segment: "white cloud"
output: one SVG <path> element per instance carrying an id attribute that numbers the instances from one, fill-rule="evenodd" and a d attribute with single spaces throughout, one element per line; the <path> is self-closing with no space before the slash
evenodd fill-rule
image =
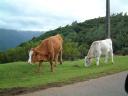
<path id="1" fill-rule="evenodd" d="M 98 17 L 101 16 L 105 16 L 105 10 L 106 0 L 0 0 L 0 26 L 4 28 L 9 28 L 27 30 L 48 30 L 52 29 L 69 24 L 76 20 L 79 22 L 85 21 L 85 20 Z M 128 9 L 127 4 L 128 1 L 126 0 L 111 0 L 111 13 L 116 12 L 116 13 L 119 12 L 125 11 L 125 13 Z"/>

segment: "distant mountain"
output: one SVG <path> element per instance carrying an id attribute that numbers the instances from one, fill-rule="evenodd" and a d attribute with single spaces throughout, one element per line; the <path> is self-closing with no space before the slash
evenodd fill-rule
<path id="1" fill-rule="evenodd" d="M 16 30 L 4 29 L 0 29 L 0 51 L 4 51 L 10 48 L 14 48 L 15 47 L 21 43 L 32 39 L 33 38 L 41 35 L 42 33 L 43 35 L 43 32 L 37 31 L 20 31 Z"/>

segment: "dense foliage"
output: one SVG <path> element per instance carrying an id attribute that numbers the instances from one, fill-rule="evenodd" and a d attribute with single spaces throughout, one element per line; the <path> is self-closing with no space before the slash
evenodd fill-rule
<path id="1" fill-rule="evenodd" d="M 62 35 L 64 39 L 64 43 L 63 48 L 64 46 L 63 54 L 63 58 L 67 60 L 72 60 L 80 58 L 82 58 L 86 55 L 90 45 L 95 40 L 105 39 L 107 36 L 107 34 L 105 32 L 105 19 L 104 17 L 100 17 L 98 18 L 93 19 L 89 20 L 85 20 L 87 21 L 81 23 L 77 23 L 77 21 L 74 22 L 70 25 L 68 25 L 64 27 L 60 27 L 54 30 L 51 30 L 40 36 L 39 37 L 29 41 L 21 44 L 17 47 L 13 49 L 11 49 L 3 53 L 0 53 L 0 63 L 10 62 L 15 61 L 23 60 L 27 60 L 28 56 L 28 52 L 30 48 L 35 46 L 41 42 L 41 40 L 42 40 L 52 35 L 58 34 L 58 33 Z M 120 13 L 121 14 L 113 14 L 111 17 L 111 36 L 113 43 L 114 53 L 116 54 L 120 54 L 124 55 L 128 54 L 128 15 Z"/>

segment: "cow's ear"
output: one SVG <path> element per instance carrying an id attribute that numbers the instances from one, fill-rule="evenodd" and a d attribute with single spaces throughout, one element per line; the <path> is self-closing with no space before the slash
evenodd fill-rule
<path id="1" fill-rule="evenodd" d="M 34 48 L 31 48 L 32 51 L 34 51 Z"/>
<path id="2" fill-rule="evenodd" d="M 32 51 L 35 52 L 36 52 L 35 48 L 31 48 Z"/>
<path id="3" fill-rule="evenodd" d="M 36 50 L 37 49 L 32 48 L 32 50 L 36 55 L 40 53 Z"/>

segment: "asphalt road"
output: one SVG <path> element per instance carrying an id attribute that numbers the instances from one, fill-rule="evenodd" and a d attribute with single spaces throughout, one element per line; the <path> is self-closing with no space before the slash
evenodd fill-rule
<path id="1" fill-rule="evenodd" d="M 128 73 L 128 71 L 126 71 L 124 72 L 118 73 L 116 74 L 103 77 L 97 79 L 93 79 L 88 81 L 81 82 L 69 85 L 68 85 L 61 87 L 55 87 L 43 90 L 38 91 L 36 92 L 20 95 L 17 96 L 128 96 L 128 94 L 126 94 L 124 88 L 124 84 L 126 77 L 126 76 Z"/>

